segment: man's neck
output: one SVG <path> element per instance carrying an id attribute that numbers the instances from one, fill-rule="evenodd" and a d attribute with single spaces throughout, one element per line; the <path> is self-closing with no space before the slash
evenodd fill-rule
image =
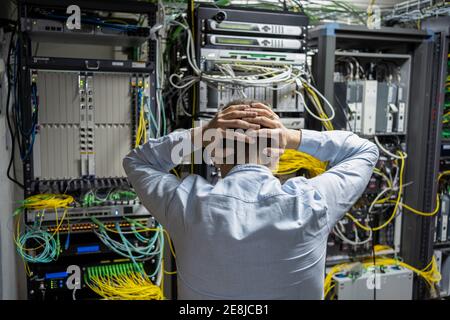
<path id="1" fill-rule="evenodd" d="M 224 177 L 237 165 L 233 164 L 222 164 L 217 166 L 220 170 L 222 178 L 223 177 Z M 267 167 L 271 170 L 275 169 L 276 168 Z M 260 163 L 256 163 L 254 164 L 258 164 Z"/>

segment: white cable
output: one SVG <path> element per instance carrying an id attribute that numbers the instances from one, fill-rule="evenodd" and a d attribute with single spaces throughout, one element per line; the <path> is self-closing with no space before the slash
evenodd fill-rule
<path id="1" fill-rule="evenodd" d="M 335 111 L 333 107 L 329 101 L 321 94 L 319 90 L 318 90 L 312 85 L 302 78 L 301 80 L 305 83 L 322 99 L 329 108 L 331 112 L 331 114 L 327 120 L 326 118 L 326 121 L 330 121 L 334 119 L 335 115 Z M 325 119 L 324 120 L 325 122 Z"/>
<path id="2" fill-rule="evenodd" d="M 407 158 L 407 154 L 405 152 L 401 152 L 403 153 L 403 156 L 399 156 L 392 153 L 382 146 L 380 142 L 379 141 L 377 136 L 374 136 L 374 140 L 379 149 L 382 151 L 386 154 L 395 159 L 405 159 Z"/>
<path id="3" fill-rule="evenodd" d="M 354 225 L 353 228 L 354 233 L 355 237 L 355 241 L 357 242 L 361 242 L 360 241 L 357 229 Z"/>
<path id="4" fill-rule="evenodd" d="M 372 213 L 373 208 L 378 200 L 387 192 L 392 190 L 394 190 L 390 188 L 386 188 L 382 190 L 375 198 L 371 204 L 368 211 L 369 214 Z"/>
<path id="5" fill-rule="evenodd" d="M 194 75 L 186 76 L 179 74 L 173 74 L 169 76 L 169 83 L 174 87 L 181 90 L 188 89 L 196 83 L 200 81 L 213 84 L 231 85 L 243 95 L 243 87 L 262 87 L 275 91 L 280 90 L 296 82 L 299 84 L 305 83 L 323 100 L 330 110 L 331 114 L 327 119 L 321 118 L 309 109 L 304 100 L 303 94 L 297 90 L 296 92 L 301 98 L 307 112 L 315 119 L 322 122 L 327 122 L 333 120 L 335 116 L 335 110 L 329 101 L 313 86 L 302 76 L 309 76 L 306 72 L 298 66 L 284 65 L 276 67 L 261 65 L 254 65 L 238 63 L 217 63 L 216 66 L 222 74 L 213 74 L 202 71 L 197 64 L 195 54 L 195 47 L 191 30 L 188 25 L 175 20 L 170 23 L 180 26 L 186 31 L 187 35 L 186 57 L 189 64 L 193 71 Z M 236 75 L 234 71 L 244 71 L 245 75 Z M 318 112 L 325 112 L 325 110 L 319 111 L 320 109 L 313 100 L 313 103 Z M 183 106 L 183 112 L 187 113 Z M 178 104 L 183 101 L 179 99 Z"/>
<path id="6" fill-rule="evenodd" d="M 333 114 L 333 118 L 327 118 L 325 119 L 321 118 L 315 114 L 315 113 L 311 111 L 307 105 L 305 99 L 304 101 L 304 97 L 302 93 L 296 90 L 295 93 L 299 96 L 302 101 L 304 107 L 307 112 L 315 119 L 322 122 L 327 122 L 333 119 L 334 117 L 334 111 Z M 313 104 L 315 104 L 314 101 Z"/>
<path id="7" fill-rule="evenodd" d="M 191 30 L 185 25 L 177 21 L 173 21 L 173 23 L 180 26 L 186 30 L 187 34 L 187 46 L 186 50 L 188 63 L 196 76 L 192 76 L 184 78 L 181 75 L 173 74 L 169 77 L 170 84 L 179 89 L 187 88 L 199 81 L 218 83 L 225 83 L 244 86 L 262 86 L 274 90 L 280 90 L 281 86 L 273 87 L 274 84 L 282 84 L 283 86 L 291 84 L 297 79 L 306 74 L 303 70 L 295 66 L 287 65 L 278 67 L 274 67 L 259 65 L 246 65 L 237 63 L 217 64 L 217 68 L 224 74 L 218 75 L 202 72 L 196 63 L 193 40 Z M 249 75 L 234 75 L 234 69 L 253 73 Z M 229 73 L 232 69 L 233 73 Z"/>
<path id="8" fill-rule="evenodd" d="M 373 233 L 372 230 L 367 231 L 369 232 L 368 238 L 362 241 L 355 241 L 348 239 L 336 225 L 333 229 L 333 233 L 340 239 L 344 242 L 353 245 L 362 245 L 367 243 L 371 241 Z"/>

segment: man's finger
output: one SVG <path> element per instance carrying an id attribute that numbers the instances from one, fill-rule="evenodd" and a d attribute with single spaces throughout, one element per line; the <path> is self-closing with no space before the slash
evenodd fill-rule
<path id="1" fill-rule="evenodd" d="M 276 115 L 274 111 L 268 106 L 262 103 L 255 103 L 251 104 L 251 106 L 252 108 L 266 110 L 275 115 Z"/>
<path id="2" fill-rule="evenodd" d="M 250 111 L 254 112 L 259 116 L 264 116 L 270 119 L 275 119 L 276 114 L 273 113 L 268 110 L 264 109 L 252 108 L 248 108 L 250 109 L 245 109 L 245 111 Z"/>
<path id="3" fill-rule="evenodd" d="M 248 118 L 243 118 L 242 120 L 253 124 L 257 124 L 263 127 L 271 128 L 272 129 L 279 128 L 279 123 L 266 117 L 260 116 L 256 116 L 258 117 Z"/>
<path id="4" fill-rule="evenodd" d="M 249 106 L 244 104 L 242 105 L 234 105 L 230 106 L 220 112 L 223 114 L 226 114 L 231 112 L 234 111 L 240 110 L 244 110 L 250 107 Z"/>
<path id="5" fill-rule="evenodd" d="M 222 128 L 245 129 L 251 129 L 256 130 L 260 129 L 260 125 L 255 123 L 250 123 L 250 122 L 239 119 L 227 120 L 222 119 L 218 121 L 220 122 L 219 123 Z M 250 119 L 252 118 L 247 118 Z"/>
<path id="6" fill-rule="evenodd" d="M 242 130 L 243 131 L 228 129 L 224 130 L 221 130 L 221 134 L 223 139 L 243 142 L 252 143 L 257 140 L 253 137 L 252 137 Z M 256 131 L 254 130 L 250 129 L 246 131 Z"/>
<path id="7" fill-rule="evenodd" d="M 236 111 L 229 112 L 222 115 L 222 119 L 228 120 L 233 119 L 250 118 L 255 117 L 259 114 L 257 112 L 253 111 L 242 111 L 234 110 Z"/>

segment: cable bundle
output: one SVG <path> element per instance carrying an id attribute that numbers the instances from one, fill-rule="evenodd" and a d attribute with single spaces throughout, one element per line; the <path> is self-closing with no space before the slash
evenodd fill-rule
<path id="1" fill-rule="evenodd" d="M 138 88 L 138 103 L 137 101 L 138 107 L 138 113 L 139 115 L 138 126 L 136 134 L 136 139 L 135 146 L 136 148 L 143 143 L 147 142 L 147 126 L 148 122 L 145 118 L 144 101 L 143 94 L 143 90 L 142 88 Z"/>
<path id="2" fill-rule="evenodd" d="M 196 83 L 200 81 L 204 82 L 206 85 L 217 89 L 218 87 L 237 90 L 245 98 L 246 98 L 243 88 L 248 87 L 263 87 L 275 91 L 280 90 L 288 86 L 296 85 L 298 90 L 295 91 L 299 96 L 305 106 L 306 111 L 314 118 L 324 123 L 324 127 L 328 130 L 332 130 L 333 127 L 330 121 L 334 118 L 335 114 L 333 107 L 321 93 L 309 83 L 309 73 L 304 70 L 303 67 L 294 65 L 281 65 L 275 66 L 268 64 L 252 64 L 239 62 L 229 63 L 215 63 L 218 72 L 202 71 L 197 64 L 195 49 L 192 32 L 186 24 L 175 20 L 170 22 L 184 29 L 187 34 L 187 41 L 186 54 L 188 62 L 193 71 L 193 75 L 186 76 L 174 73 L 169 77 L 169 81 L 172 86 L 180 90 L 178 105 L 182 103 L 181 97 Z M 310 110 L 306 104 L 303 95 L 300 91 L 303 87 L 306 91 L 319 115 L 317 115 Z M 324 101 L 331 110 L 332 115 L 328 117 L 322 106 L 320 99 Z M 190 115 L 183 106 L 184 114 Z"/>
<path id="3" fill-rule="evenodd" d="M 20 219 L 17 220 L 16 235 L 14 239 L 17 251 L 25 262 L 40 263 L 48 263 L 57 259 L 60 252 L 59 230 L 65 218 L 69 205 L 74 202 L 74 198 L 68 195 L 48 194 L 38 194 L 30 197 L 24 200 L 19 208 L 15 211 L 14 215 L 16 216 L 24 212 L 24 210 L 42 210 L 41 218 L 44 217 L 45 210 L 50 209 L 55 210 L 56 224 L 55 232 L 51 233 L 41 230 L 40 225 L 41 221 L 35 221 L 34 226 L 27 226 L 24 232 L 20 232 Z M 58 209 L 65 209 L 61 219 L 59 219 Z M 34 243 L 35 247 L 26 245 L 31 242 Z"/>
<path id="4" fill-rule="evenodd" d="M 30 228 L 25 232 L 18 236 L 15 240 L 17 247 L 17 251 L 23 258 L 26 261 L 34 263 L 48 263 L 54 261 L 58 258 L 60 250 L 58 245 L 60 244 L 59 239 L 55 239 L 54 235 L 44 231 L 38 230 L 34 230 Z M 26 243 L 30 241 L 38 242 L 38 246 L 33 248 L 26 247 Z"/>
<path id="5" fill-rule="evenodd" d="M 137 264 L 124 264 L 97 266 L 87 268 L 85 276 L 85 282 L 90 289 L 105 299 L 110 300 L 160 300 L 164 299 L 162 288 L 152 283 L 145 274 L 142 262 Z"/>
<path id="6" fill-rule="evenodd" d="M 158 266 L 155 271 L 150 277 L 156 276 L 160 270 L 164 249 L 164 236 L 162 227 L 152 228 L 145 228 L 144 231 L 154 231 L 154 234 L 148 238 L 141 235 L 142 230 L 137 230 L 135 226 L 137 222 L 128 219 L 131 225 L 131 231 L 123 231 L 117 222 L 115 229 L 108 228 L 101 222 L 97 219 L 93 217 L 91 220 L 99 226 L 98 231 L 94 230 L 95 233 L 104 244 L 119 255 L 129 258 L 137 265 L 137 261 L 144 261 L 153 258 L 157 256 Z M 113 239 L 108 233 L 108 231 L 119 235 L 119 240 Z M 133 241 L 131 241 L 124 235 L 129 234 L 135 235 Z"/>
<path id="7" fill-rule="evenodd" d="M 285 150 L 284 154 L 281 157 L 277 168 L 274 172 L 274 174 L 281 175 L 286 175 L 294 173 L 301 169 L 307 170 L 310 176 L 314 177 L 323 173 L 326 169 L 326 163 L 319 160 L 308 154 L 294 150 Z"/>
<path id="8" fill-rule="evenodd" d="M 63 194 L 38 194 L 29 197 L 23 201 L 21 206 L 17 209 L 15 215 L 19 211 L 23 211 L 24 209 L 35 210 L 55 209 L 64 208 L 69 208 L 70 204 L 74 202 L 74 198 L 71 196 Z"/>
<path id="9" fill-rule="evenodd" d="M 329 131 L 334 130 L 331 120 L 333 120 L 335 116 L 335 112 L 333 107 L 323 95 L 316 89 L 305 81 L 302 83 L 306 93 L 310 99 L 313 105 L 318 113 L 318 115 L 311 111 L 304 100 L 301 93 L 297 92 L 300 98 L 303 99 L 303 104 L 307 112 L 314 118 L 319 121 L 321 121 L 324 128 Z M 329 118 L 323 108 L 322 104 L 319 98 L 319 96 L 329 107 L 331 111 L 331 115 Z"/>

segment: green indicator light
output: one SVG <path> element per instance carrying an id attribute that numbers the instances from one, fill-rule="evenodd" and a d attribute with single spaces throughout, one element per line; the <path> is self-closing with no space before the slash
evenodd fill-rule
<path id="1" fill-rule="evenodd" d="M 218 43 L 225 44 L 233 44 L 250 45 L 254 45 L 255 43 L 255 41 L 250 39 L 234 38 L 222 38 L 218 37 L 217 40 Z"/>
<path id="2" fill-rule="evenodd" d="M 217 26 L 221 29 L 233 29 L 246 30 L 250 30 L 250 31 L 254 29 L 251 25 L 234 23 L 227 22 L 223 22 Z"/>

